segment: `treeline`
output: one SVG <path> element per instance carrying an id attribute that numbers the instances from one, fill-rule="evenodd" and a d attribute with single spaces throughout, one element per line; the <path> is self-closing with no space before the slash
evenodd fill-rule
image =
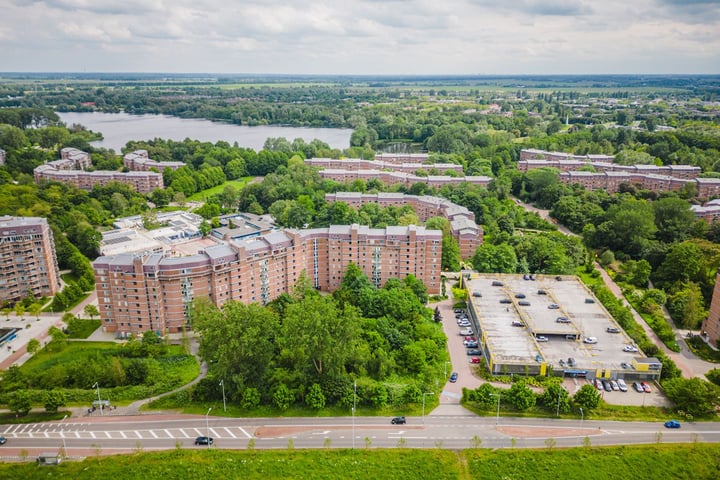
<path id="1" fill-rule="evenodd" d="M 382 288 L 376 288 L 356 265 L 350 264 L 341 286 L 332 296 L 321 296 L 303 275 L 291 294 L 284 294 L 265 307 L 228 301 L 220 311 L 209 303 L 196 300 L 191 314 L 193 329 L 201 333 L 200 354 L 210 367 L 210 377 L 200 382 L 191 393 L 194 400 L 214 400 L 223 399 L 218 380 L 223 379 L 227 400 L 245 408 L 253 408 L 259 405 L 272 405 L 282 410 L 298 403 L 317 410 L 326 406 L 349 406 L 353 404 L 354 385 L 357 385 L 357 404 L 378 408 L 422 401 L 422 392 L 432 389 L 443 374 L 446 338 L 440 326 L 433 321 L 432 311 L 426 308 L 427 295 L 424 285 L 411 275 L 402 280 L 392 279 Z"/>

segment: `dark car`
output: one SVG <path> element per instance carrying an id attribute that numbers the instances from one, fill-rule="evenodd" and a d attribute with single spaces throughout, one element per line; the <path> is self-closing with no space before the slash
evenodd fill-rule
<path id="1" fill-rule="evenodd" d="M 504 283 L 500 281 L 493 281 L 491 285 L 494 286 L 504 286 Z"/>
<path id="2" fill-rule="evenodd" d="M 476 291 L 472 293 L 473 297 L 478 297 L 478 298 L 482 297 L 482 296 L 481 292 L 477 291 Z"/>
<path id="3" fill-rule="evenodd" d="M 615 327 L 608 327 L 606 330 L 607 333 L 620 333 L 621 330 L 619 328 Z"/>
<path id="4" fill-rule="evenodd" d="M 602 384 L 605 391 L 612 391 L 612 388 L 611 383 L 607 380 L 602 380 Z"/>
<path id="5" fill-rule="evenodd" d="M 512 324 L 513 327 L 523 327 L 526 325 L 523 322 L 519 321 L 513 321 Z"/>
<path id="6" fill-rule="evenodd" d="M 456 382 L 458 378 L 458 374 L 457 372 L 453 372 L 451 375 L 449 382 L 454 383 Z"/>
<path id="7" fill-rule="evenodd" d="M 499 303 L 504 304 L 510 304 L 512 303 L 510 299 L 501 299 L 499 302 Z"/>
<path id="8" fill-rule="evenodd" d="M 4 437 L 0 436 L 0 445 L 4 445 L 7 441 L 8 440 Z"/>
<path id="9" fill-rule="evenodd" d="M 532 304 L 528 301 L 524 300 L 520 300 L 518 303 L 518 305 L 523 306 L 529 306 Z"/>
<path id="10" fill-rule="evenodd" d="M 539 289 L 537 292 L 538 295 L 547 295 L 546 291 L 542 289 Z"/>
<path id="11" fill-rule="evenodd" d="M 681 425 L 679 421 L 675 420 L 669 420 L 664 423 L 664 426 L 667 428 L 681 428 Z"/>
<path id="12" fill-rule="evenodd" d="M 482 354 L 481 350 L 477 349 L 468 349 L 465 353 L 469 356 L 479 356 Z"/>
<path id="13" fill-rule="evenodd" d="M 195 439 L 194 445 L 213 445 L 214 442 L 212 437 L 204 436 L 200 436 Z"/>
<path id="14" fill-rule="evenodd" d="M 400 416 L 392 418 L 391 423 L 392 424 L 406 424 L 406 418 L 403 416 Z"/>
<path id="15" fill-rule="evenodd" d="M 526 298 L 526 295 L 522 293 L 517 293 L 519 294 L 515 294 L 515 298 L 522 299 Z"/>

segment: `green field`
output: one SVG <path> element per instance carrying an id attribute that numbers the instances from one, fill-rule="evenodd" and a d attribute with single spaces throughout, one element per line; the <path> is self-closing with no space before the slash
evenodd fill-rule
<path id="1" fill-rule="evenodd" d="M 215 187 L 198 192 L 190 196 L 187 200 L 190 201 L 204 201 L 208 198 L 214 195 L 221 194 L 226 185 L 231 185 L 239 190 L 243 188 L 253 177 L 244 177 L 239 180 L 231 180 L 224 183 Z"/>
<path id="2" fill-rule="evenodd" d="M 483 449 L 457 451 L 441 450 L 413 450 L 401 448 L 380 450 L 368 449 L 344 450 L 225 451 L 213 449 L 197 449 L 110 456 L 93 456 L 82 462 L 65 462 L 57 466 L 38 466 L 33 463 L 0 465 L 0 478 L 29 480 L 45 478 L 64 479 L 87 479 L 110 478 L 117 480 L 144 478 L 169 480 L 195 478 L 226 479 L 302 479 L 306 480 L 335 479 L 412 479 L 425 480 L 460 479 L 464 480 L 497 479 L 509 480 L 620 479 L 634 478 L 660 480 L 669 479 L 716 480 L 720 466 L 720 446 L 704 444 L 682 444 L 595 448 L 520 450 L 516 449 L 495 451 Z"/>

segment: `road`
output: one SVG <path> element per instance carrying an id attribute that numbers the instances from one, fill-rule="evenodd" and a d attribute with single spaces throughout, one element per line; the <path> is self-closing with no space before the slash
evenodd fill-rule
<path id="1" fill-rule="evenodd" d="M 209 435 L 215 439 L 214 448 L 231 449 L 246 449 L 252 438 L 256 449 L 287 449 L 292 443 L 292 448 L 364 448 L 368 446 L 379 448 L 430 448 L 461 449 L 470 448 L 480 440 L 479 446 L 487 448 L 541 448 L 549 445 L 561 447 L 581 446 L 589 441 L 592 446 L 687 442 L 720 442 L 720 425 L 713 423 L 684 423 L 680 429 L 666 429 L 661 422 L 619 422 L 518 418 L 505 418 L 486 417 L 468 415 L 446 416 L 408 417 L 407 425 L 391 425 L 388 417 L 289 418 L 232 418 L 193 416 L 159 416 L 96 418 L 80 422 L 57 422 L 0 426 L 0 434 L 8 438 L 7 444 L 1 447 L 2 456 L 18 456 L 22 448 L 31 456 L 60 450 L 65 445 L 67 456 L 79 458 L 84 456 L 182 448 L 209 448 L 205 446 L 193 446 L 196 436 Z"/>

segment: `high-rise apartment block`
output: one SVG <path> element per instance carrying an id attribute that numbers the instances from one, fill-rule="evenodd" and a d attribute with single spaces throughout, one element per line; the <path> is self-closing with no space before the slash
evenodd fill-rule
<path id="1" fill-rule="evenodd" d="M 701 328 L 701 333 L 706 340 L 714 346 L 718 346 L 718 341 L 720 341 L 720 272 L 716 276 L 716 281 L 713 292 L 710 309 L 708 313 L 708 316 L 704 321 Z"/>
<path id="2" fill-rule="evenodd" d="M 194 255 L 182 257 L 170 257 L 160 253 L 142 256 L 128 254 L 99 258 L 93 263 L 99 307 L 105 330 L 121 337 L 150 330 L 163 334 L 181 331 L 188 323 L 188 310 L 193 299 L 205 297 L 219 307 L 229 300 L 265 304 L 291 289 L 304 271 L 316 289 L 331 292 L 339 287 L 350 262 L 357 264 L 375 285 L 380 286 L 392 278 L 403 278 L 412 274 L 425 284 L 430 295 L 440 293 L 441 278 L 442 232 L 414 226 L 396 226 L 377 229 L 354 225 L 300 230 L 279 230 L 242 242 L 233 242 L 211 246 Z"/>
<path id="3" fill-rule="evenodd" d="M 31 217 L 18 217 L 0 216 L 0 301 L 6 301 L 15 302 L 31 294 L 35 296 L 51 296 L 60 290 L 60 279 L 52 231 L 46 219 Z"/>

